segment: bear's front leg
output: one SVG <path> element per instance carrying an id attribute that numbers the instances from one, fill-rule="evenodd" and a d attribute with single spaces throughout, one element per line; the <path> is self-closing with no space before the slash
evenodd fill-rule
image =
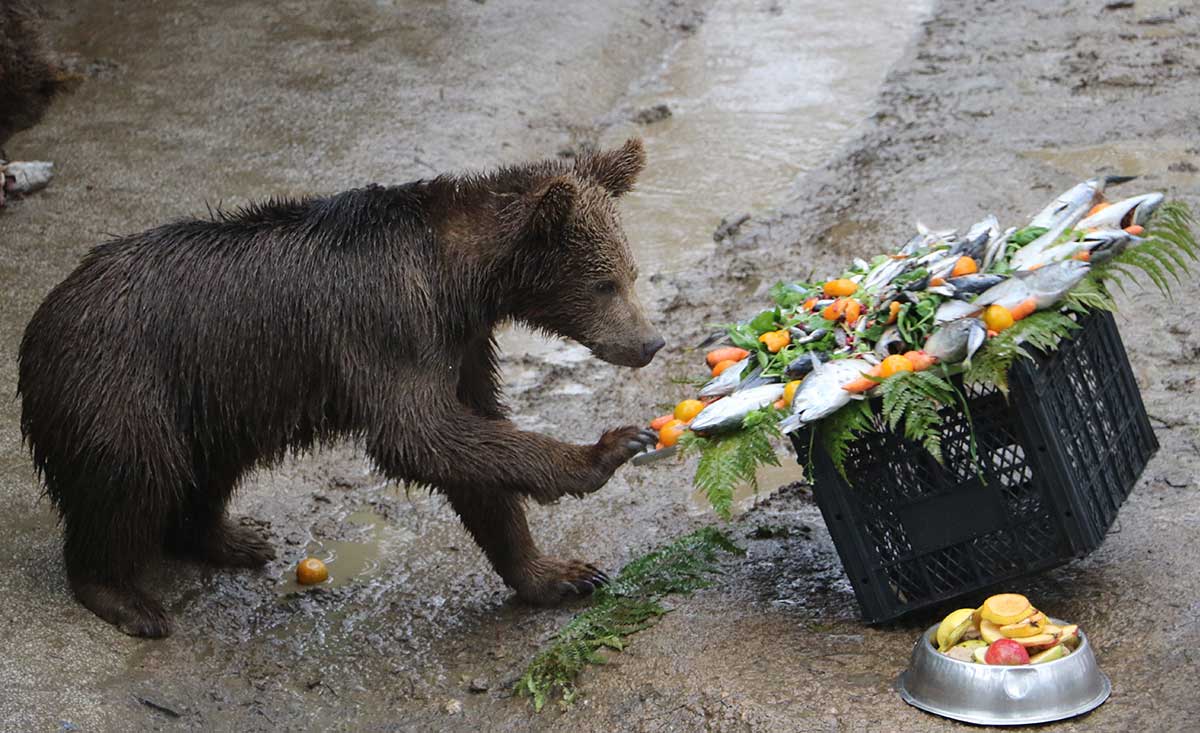
<path id="1" fill-rule="evenodd" d="M 521 497 L 510 493 L 494 494 L 467 487 L 444 490 L 452 506 L 475 541 L 484 551 L 493 567 L 508 586 L 514 589 L 521 600 L 534 605 L 555 605 L 565 600 L 589 595 L 597 588 L 609 581 L 608 576 L 594 565 L 578 560 L 563 560 L 542 556 L 530 534 Z"/>
<path id="2" fill-rule="evenodd" d="M 368 453 L 391 478 L 441 487 L 472 486 L 483 492 L 523 494 L 545 504 L 567 495 L 580 496 L 600 489 L 620 466 L 658 439 L 652 431 L 629 426 L 608 431 L 593 445 L 568 444 L 533 432 L 519 430 L 508 420 L 482 417 L 459 403 L 430 399 L 419 407 L 409 406 L 407 419 L 391 423 L 368 438 Z"/>

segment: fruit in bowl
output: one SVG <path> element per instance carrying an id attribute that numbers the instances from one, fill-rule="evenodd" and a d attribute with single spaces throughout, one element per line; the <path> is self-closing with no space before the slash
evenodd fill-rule
<path id="1" fill-rule="evenodd" d="M 991 596 L 978 608 L 961 608 L 947 615 L 930 637 L 930 642 L 939 652 L 957 660 L 970 663 L 1011 666 L 1046 663 L 1066 657 L 1079 645 L 1079 630 L 1076 624 L 1057 625 L 1044 613 L 1035 608 L 1025 596 L 1013 592 Z"/>

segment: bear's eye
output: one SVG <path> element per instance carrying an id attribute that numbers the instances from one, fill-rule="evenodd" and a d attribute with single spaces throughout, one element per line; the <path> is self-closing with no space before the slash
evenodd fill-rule
<path id="1" fill-rule="evenodd" d="M 602 295 L 612 295 L 616 293 L 618 289 L 618 286 L 616 282 L 612 280 L 605 280 L 598 283 L 595 287 L 596 292 Z"/>

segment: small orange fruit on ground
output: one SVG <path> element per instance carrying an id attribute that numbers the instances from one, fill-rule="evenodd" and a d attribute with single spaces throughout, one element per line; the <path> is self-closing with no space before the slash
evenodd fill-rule
<path id="1" fill-rule="evenodd" d="M 704 404 L 698 400 L 694 399 L 687 399 L 678 403 L 674 409 L 674 418 L 688 423 L 692 419 L 704 408 Z"/>
<path id="2" fill-rule="evenodd" d="M 914 371 L 914 366 L 912 362 L 904 356 L 896 354 L 886 357 L 880 364 L 880 376 L 886 379 L 900 372 L 909 372 Z"/>
<path id="3" fill-rule="evenodd" d="M 954 267 L 951 274 L 952 277 L 958 277 L 978 272 L 978 264 L 974 259 L 968 256 L 964 256 L 959 258 Z"/>
<path id="4" fill-rule="evenodd" d="M 854 282 L 848 279 L 835 279 L 825 283 L 823 290 L 826 297 L 844 297 L 854 294 L 858 289 L 858 285 Z"/>
<path id="5" fill-rule="evenodd" d="M 311 585 L 323 582 L 328 578 L 328 570 L 324 562 L 317 558 L 313 557 L 308 557 L 299 562 L 296 568 L 296 577 L 298 582 L 303 585 Z"/>
<path id="6" fill-rule="evenodd" d="M 712 375 L 714 377 L 720 376 L 720 374 L 728 368 L 738 363 L 737 361 L 731 360 L 724 360 L 713 366 Z"/>
<path id="7" fill-rule="evenodd" d="M 1002 305 L 996 304 L 991 304 L 985 311 L 983 319 L 988 329 L 997 332 L 1001 332 L 1010 327 L 1014 324 L 1014 318 L 1012 313 Z"/>
<path id="8" fill-rule="evenodd" d="M 686 430 L 686 424 L 681 420 L 676 419 L 670 421 L 659 430 L 659 442 L 665 447 L 670 447 L 676 445 L 680 437 Z"/>

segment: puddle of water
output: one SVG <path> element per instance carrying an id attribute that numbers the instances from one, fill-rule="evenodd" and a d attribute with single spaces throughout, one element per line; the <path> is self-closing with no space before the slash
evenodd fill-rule
<path id="1" fill-rule="evenodd" d="M 780 488 L 793 482 L 805 480 L 803 469 L 796 460 L 789 444 L 779 446 L 780 466 L 768 466 L 762 468 L 756 473 L 759 486 L 758 492 L 747 486 L 742 486 L 735 489 L 732 510 L 735 517 L 752 508 L 759 502 L 768 498 Z M 689 514 L 694 516 L 708 514 L 713 512 L 706 497 L 699 489 L 693 489 L 689 499 Z"/>
<path id="2" fill-rule="evenodd" d="M 647 147 L 648 163 L 635 191 L 624 200 L 625 226 L 643 273 L 683 271 L 697 266 L 714 251 L 713 232 L 724 216 L 760 212 L 783 203 L 797 175 L 823 164 L 849 140 L 873 108 L 876 92 L 889 68 L 898 60 L 912 31 L 930 5 L 929 0 L 860 0 L 850 13 L 841 4 L 804 0 L 786 3 L 751 0 L 717 0 L 696 33 L 680 42 L 668 54 L 658 72 L 633 90 L 628 100 L 630 111 L 666 103 L 673 116 L 654 124 L 615 124 L 604 136 L 605 146 L 618 145 L 628 135 L 641 134 Z M 504 351 L 556 357 L 563 344 L 515 328 L 500 336 Z"/>
<path id="3" fill-rule="evenodd" d="M 636 130 L 645 138 L 650 163 L 626 206 L 627 226 L 644 271 L 684 270 L 699 264 L 713 247 L 712 233 L 724 216 L 757 212 L 782 203 L 797 175 L 825 163 L 872 110 L 877 90 L 890 66 L 900 57 L 910 32 L 930 4 L 925 0 L 867 0 L 855 3 L 854 13 L 836 3 L 813 1 L 764 3 L 741 0 L 718 0 L 695 35 L 684 40 L 670 53 L 659 75 L 632 96 L 633 110 L 664 102 L 672 109 L 672 117 Z M 613 141 L 634 130 L 613 130 Z"/>
<path id="4" fill-rule="evenodd" d="M 289 568 L 277 587 L 278 595 L 302 593 L 313 587 L 333 588 L 362 581 L 375 575 L 379 568 L 379 559 L 384 530 L 388 520 L 374 512 L 360 511 L 349 514 L 343 522 L 367 528 L 367 538 L 361 541 L 327 540 L 312 540 L 307 547 L 305 557 L 316 557 L 325 563 L 329 572 L 329 579 L 316 586 L 304 586 L 297 582 L 293 568 Z"/>
<path id="5" fill-rule="evenodd" d="M 1135 182 L 1113 189 L 1110 196 L 1119 197 L 1140 192 L 1149 187 L 1168 188 L 1193 185 L 1200 167 L 1200 142 L 1194 139 L 1168 138 L 1148 140 L 1131 140 L 1081 147 L 1028 150 L 1023 154 L 1083 180 L 1091 177 L 1098 172 L 1108 172 L 1145 177 L 1143 186 Z"/>

